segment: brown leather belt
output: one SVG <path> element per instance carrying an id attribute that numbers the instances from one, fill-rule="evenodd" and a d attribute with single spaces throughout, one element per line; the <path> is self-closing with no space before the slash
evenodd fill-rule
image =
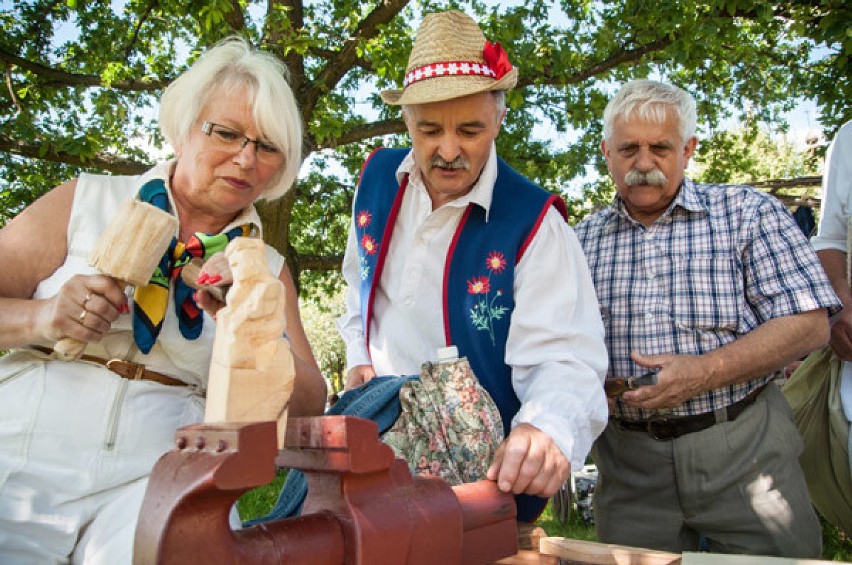
<path id="1" fill-rule="evenodd" d="M 648 433 L 653 439 L 662 441 L 674 439 L 686 434 L 701 431 L 721 422 L 735 420 L 759 395 L 767 385 L 763 385 L 756 389 L 740 400 L 724 408 L 725 418 L 717 418 L 716 412 L 710 412 L 689 416 L 653 416 L 646 420 L 629 420 L 611 416 L 610 420 L 622 429 L 630 431 L 640 431 Z"/>
<path id="2" fill-rule="evenodd" d="M 189 386 L 183 381 L 146 369 L 145 365 L 116 358 L 107 360 L 94 356 L 84 354 L 78 359 L 80 360 L 94 363 L 105 366 L 109 370 L 125 379 L 132 380 L 147 380 L 170 386 Z M 48 355 L 52 356 L 53 350 L 49 348 L 41 346 L 31 346 L 32 348 Z"/>

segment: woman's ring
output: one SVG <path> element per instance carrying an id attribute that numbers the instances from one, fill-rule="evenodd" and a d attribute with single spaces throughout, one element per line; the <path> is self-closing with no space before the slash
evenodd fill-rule
<path id="1" fill-rule="evenodd" d="M 88 310 L 84 308 L 83 310 L 78 317 L 79 322 L 82 324 L 84 321 L 88 312 Z"/>
<path id="2" fill-rule="evenodd" d="M 87 293 L 82 303 L 84 310 L 88 302 L 91 300 L 92 296 L 91 292 L 87 292 Z M 81 320 L 84 316 L 82 313 L 81 315 Z"/>

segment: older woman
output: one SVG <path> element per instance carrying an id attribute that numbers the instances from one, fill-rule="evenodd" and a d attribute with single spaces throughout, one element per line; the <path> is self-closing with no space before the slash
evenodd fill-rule
<path id="1" fill-rule="evenodd" d="M 242 40 L 230 39 L 211 49 L 168 87 L 161 99 L 160 124 L 177 157 L 137 177 L 82 175 L 53 189 L 0 230 L 0 312 L 0 349 L 14 349 L 0 360 L 0 562 L 29 563 L 79 562 L 112 564 L 130 561 L 136 521 L 152 464 L 172 446 L 175 429 L 202 420 L 206 382 L 214 334 L 214 321 L 196 306 L 193 290 L 183 285 L 177 272 L 193 256 L 209 256 L 237 236 L 259 237 L 261 226 L 253 202 L 280 197 L 292 185 L 300 165 L 301 123 L 283 65 L 272 56 L 249 48 Z M 136 197 L 168 210 L 179 219 L 179 230 L 150 283 L 129 296 L 119 283 L 87 266 L 88 255 L 123 200 Z M 300 320 L 295 288 L 282 256 L 267 246 L 267 262 L 287 288 L 286 327 L 296 365 L 296 382 L 289 409 L 290 416 L 322 413 L 326 390 Z M 65 336 L 87 343 L 82 359 L 68 363 L 47 354 L 54 343 Z"/>

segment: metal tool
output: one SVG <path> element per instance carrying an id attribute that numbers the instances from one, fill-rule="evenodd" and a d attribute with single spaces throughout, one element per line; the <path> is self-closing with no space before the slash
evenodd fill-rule
<path id="1" fill-rule="evenodd" d="M 625 392 L 645 386 L 655 385 L 658 381 L 657 376 L 657 371 L 651 371 L 639 376 L 623 378 L 609 378 L 605 380 L 604 387 L 607 396 L 611 398 L 620 396 Z"/>

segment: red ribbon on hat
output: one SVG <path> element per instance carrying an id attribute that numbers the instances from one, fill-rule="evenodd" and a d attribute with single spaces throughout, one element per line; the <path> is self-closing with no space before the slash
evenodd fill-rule
<path id="1" fill-rule="evenodd" d="M 404 88 L 422 80 L 447 76 L 483 76 L 496 78 L 496 73 L 486 64 L 476 62 L 472 62 L 454 61 L 456 62 L 442 62 L 434 63 L 419 67 L 413 69 L 406 74 L 403 84 Z"/>
<path id="2" fill-rule="evenodd" d="M 488 65 L 496 74 L 496 79 L 500 79 L 507 73 L 512 70 L 513 66 L 509 61 L 508 55 L 499 43 L 486 41 L 483 51 L 483 58 Z"/>

